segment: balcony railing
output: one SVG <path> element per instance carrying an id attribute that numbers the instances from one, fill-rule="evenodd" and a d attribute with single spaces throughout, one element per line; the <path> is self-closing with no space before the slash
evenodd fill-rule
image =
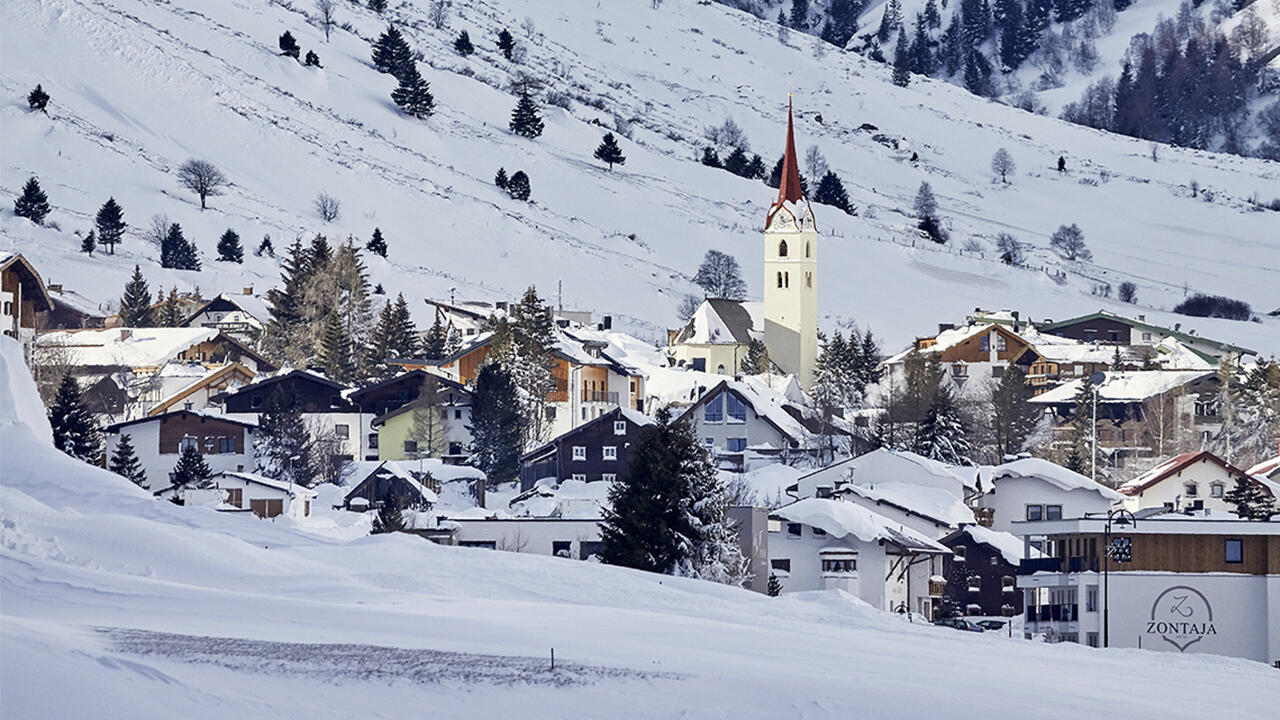
<path id="1" fill-rule="evenodd" d="M 1020 575 L 1028 575 L 1037 572 L 1062 572 L 1062 558 L 1052 557 L 1046 558 L 1024 558 L 1019 561 L 1019 569 L 1018 571 Z"/>
<path id="2" fill-rule="evenodd" d="M 619 394 L 616 392 L 612 392 L 597 390 L 588 390 L 584 389 L 582 392 L 582 402 L 601 402 L 613 404 L 618 404 Z"/>

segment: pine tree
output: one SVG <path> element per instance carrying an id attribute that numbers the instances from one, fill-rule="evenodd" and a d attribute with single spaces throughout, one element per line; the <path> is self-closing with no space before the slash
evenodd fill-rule
<path id="1" fill-rule="evenodd" d="M 402 495 L 397 492 L 393 492 L 383 499 L 372 523 L 371 534 L 385 534 L 403 531 L 407 526 L 403 511 L 407 503 Z"/>
<path id="2" fill-rule="evenodd" d="M 199 450 L 195 441 L 183 445 L 179 459 L 172 472 L 172 483 L 174 487 L 198 487 L 213 474 L 203 455 Z"/>
<path id="3" fill-rule="evenodd" d="M 280 288 L 273 288 L 268 291 L 269 319 L 263 334 L 263 348 L 269 355 L 286 359 L 302 360 L 299 351 L 306 322 L 304 299 L 305 288 L 311 277 L 312 269 L 307 249 L 302 245 L 300 238 L 295 238 L 283 262 L 282 283 Z"/>
<path id="4" fill-rule="evenodd" d="M 704 147 L 700 162 L 705 166 L 719 168 L 723 167 L 722 163 L 716 151 L 713 147 L 708 146 Z"/>
<path id="5" fill-rule="evenodd" d="M 412 52 L 400 31 L 393 25 L 389 25 L 383 33 L 373 44 L 372 62 L 380 72 L 388 73 L 398 78 L 403 70 L 413 65 L 413 59 Z"/>
<path id="6" fill-rule="evenodd" d="M 767 373 L 771 367 L 767 348 L 761 339 L 752 338 L 749 342 L 741 364 L 741 372 L 745 375 L 755 375 Z"/>
<path id="7" fill-rule="evenodd" d="M 48 94 L 43 90 L 40 84 L 36 84 L 38 85 L 28 94 L 27 99 L 30 109 L 45 112 L 50 98 Z"/>
<path id="8" fill-rule="evenodd" d="M 534 287 L 530 286 L 516 305 L 511 310 L 509 321 L 511 336 L 510 347 L 504 351 L 500 346 L 497 350 L 498 356 L 521 394 L 521 412 L 524 418 L 525 435 L 523 439 L 525 447 L 530 447 L 545 439 L 548 423 L 545 412 L 546 398 L 555 388 L 553 351 L 558 345 L 558 333 L 551 310 L 539 297 Z"/>
<path id="9" fill-rule="evenodd" d="M 940 13 L 938 9 L 937 0 L 928 0 L 925 7 L 924 13 L 927 29 L 940 29 L 942 24 Z"/>
<path id="10" fill-rule="evenodd" d="M 264 255 L 274 258 L 275 254 L 270 235 L 265 235 L 262 241 L 255 252 L 255 255 L 260 257 Z"/>
<path id="11" fill-rule="evenodd" d="M 507 175 L 505 169 L 500 167 L 495 176 L 494 182 L 497 187 L 506 190 L 509 184 L 509 180 Z"/>
<path id="12" fill-rule="evenodd" d="M 444 353 L 444 357 L 450 357 L 459 352 L 462 348 L 462 337 L 456 326 L 450 325 L 447 333 Z"/>
<path id="13" fill-rule="evenodd" d="M 511 198 L 522 201 L 527 201 L 531 193 L 531 188 L 529 179 L 525 172 L 521 170 L 517 170 L 508 181 L 507 190 Z"/>
<path id="14" fill-rule="evenodd" d="M 99 243 L 108 248 L 109 254 L 114 254 L 114 247 L 121 241 L 126 225 L 123 218 L 123 209 L 111 196 L 98 211 L 95 218 L 95 222 Z"/>
<path id="15" fill-rule="evenodd" d="M 1223 500 L 1235 508 L 1235 512 L 1241 519 L 1267 521 L 1273 516 L 1280 513 L 1275 497 L 1260 483 L 1242 476 L 1237 476 L 1232 489 L 1223 494 Z"/>
<path id="16" fill-rule="evenodd" d="M 386 10 L 387 6 L 387 0 L 368 0 L 367 7 L 372 11 L 380 14 Z"/>
<path id="17" fill-rule="evenodd" d="M 37 226 L 42 225 L 50 211 L 50 207 L 46 195 L 40 186 L 37 178 L 33 176 L 25 184 L 22 194 L 15 199 L 14 206 L 14 215 L 28 219 Z"/>
<path id="18" fill-rule="evenodd" d="M 809 17 L 809 0 L 792 0 L 791 6 L 790 19 L 791 27 L 803 31 L 808 27 Z"/>
<path id="19" fill-rule="evenodd" d="M 156 326 L 163 327 L 178 327 L 182 325 L 184 318 L 181 304 L 176 286 L 171 288 L 168 294 L 164 296 L 164 300 L 159 304 L 158 313 L 153 314 Z"/>
<path id="20" fill-rule="evenodd" d="M 123 327 L 135 328 L 151 326 L 153 322 L 151 309 L 152 297 L 147 283 L 140 271 L 140 266 L 135 265 L 135 269 L 125 288 L 120 304 L 119 318 Z"/>
<path id="21" fill-rule="evenodd" d="M 197 251 L 193 243 L 186 239 L 179 224 L 175 222 L 169 226 L 169 231 L 161 245 L 161 267 L 183 270 L 199 271 L 201 266 Z"/>
<path id="22" fill-rule="evenodd" d="M 544 125 L 540 117 L 536 103 L 531 99 L 527 92 L 522 92 L 516 106 L 513 111 L 509 126 L 514 133 L 529 138 L 535 138 L 541 135 Z"/>
<path id="23" fill-rule="evenodd" d="M 314 446 L 296 399 L 278 390 L 268 395 L 258 419 L 258 429 L 254 438 L 255 471 L 267 477 L 284 482 L 291 482 L 309 488 L 314 482 Z"/>
<path id="24" fill-rule="evenodd" d="M 512 60 L 515 43 L 512 35 L 505 27 L 498 32 L 497 47 L 508 61 Z"/>
<path id="25" fill-rule="evenodd" d="M 59 386 L 54 401 L 48 412 L 55 447 L 70 456 L 91 463 L 98 463 L 102 451 L 102 443 L 99 430 L 92 416 L 84 405 L 78 384 L 70 374 L 65 374 Z"/>
<path id="26" fill-rule="evenodd" d="M 445 346 L 446 348 L 447 335 L 446 331 L 441 321 L 441 315 L 437 313 L 433 323 L 426 334 L 423 346 L 423 354 L 428 359 L 437 360 L 446 357 Z"/>
<path id="27" fill-rule="evenodd" d="M 876 35 L 877 39 L 883 44 L 888 40 L 889 35 L 896 30 L 900 30 L 902 26 L 902 21 L 901 6 L 899 0 L 890 0 L 888 5 L 882 16 L 881 22 L 877 30 Z"/>
<path id="28" fill-rule="evenodd" d="M 231 262 L 239 264 L 243 264 L 243 250 L 239 235 L 232 229 L 228 228 L 220 238 L 217 248 L 220 261 Z"/>
<path id="29" fill-rule="evenodd" d="M 91 256 L 96 248 L 97 242 L 96 231 L 90 230 L 84 237 L 81 242 L 81 251 Z"/>
<path id="30" fill-rule="evenodd" d="M 388 250 L 387 245 L 379 228 L 376 227 L 370 240 L 366 245 L 366 249 L 370 252 L 386 259 Z"/>
<path id="31" fill-rule="evenodd" d="M 839 208 L 847 214 L 853 214 L 853 208 L 843 184 L 837 175 L 832 171 L 828 170 L 819 181 L 814 197 L 815 202 Z"/>
<path id="32" fill-rule="evenodd" d="M 467 31 L 462 30 L 454 43 L 454 49 L 460 56 L 467 57 L 474 53 L 474 47 L 471 42 Z"/>
<path id="33" fill-rule="evenodd" d="M 429 85 L 421 76 L 416 67 L 416 63 L 411 63 L 402 69 L 399 75 L 400 84 L 392 93 L 392 101 L 407 114 L 420 119 L 430 117 L 434 110 L 434 99 L 429 90 Z"/>
<path id="34" fill-rule="evenodd" d="M 126 433 L 121 435 L 108 464 L 108 470 L 129 480 L 139 487 L 149 487 L 146 474 L 132 444 L 131 435 Z"/>
<path id="35" fill-rule="evenodd" d="M 992 433 L 997 455 L 1001 458 L 1019 453 L 1038 423 L 1042 412 L 1029 402 L 1034 395 L 1032 387 L 1027 384 L 1025 374 L 1018 366 L 1010 364 L 1004 368 L 1000 381 L 991 389 Z"/>
<path id="36" fill-rule="evenodd" d="M 594 153 L 594 157 L 599 160 L 606 162 L 611 170 L 614 164 L 623 165 L 626 160 L 613 134 L 607 132 L 603 137 L 601 144 L 597 147 Z"/>
<path id="37" fill-rule="evenodd" d="M 680 574 L 723 584 L 740 585 L 746 576 L 746 562 L 742 556 L 735 525 L 728 516 L 729 500 L 727 489 L 709 455 L 695 437 L 692 423 L 676 423 L 673 434 L 677 440 L 676 447 L 681 457 L 686 489 L 682 499 L 691 528 L 692 552 L 687 564 L 680 569 Z"/>
<path id="38" fill-rule="evenodd" d="M 1017 69 L 1030 52 L 1025 40 L 1025 21 L 1020 0 L 999 0 L 997 7 L 1004 7 L 1004 19 L 1000 26 L 1000 59 L 1004 70 L 1009 71 Z"/>
<path id="39" fill-rule="evenodd" d="M 356 375 L 356 365 L 351 353 L 352 342 L 341 320 L 336 313 L 331 313 L 325 321 L 320 342 L 319 361 L 324 368 L 326 376 L 330 379 L 344 384 L 352 382 Z"/>
<path id="40" fill-rule="evenodd" d="M 395 301 L 384 304 L 370 337 L 367 365 L 372 376 L 384 379 L 396 375 L 397 367 L 388 363 L 388 359 L 416 357 L 421 350 L 417 330 L 412 320 L 408 305 L 401 293 Z"/>
<path id="41" fill-rule="evenodd" d="M 915 453 L 943 462 L 956 465 L 972 465 L 970 454 L 971 450 L 967 437 L 967 430 L 949 386 L 943 385 L 936 394 L 920 427 L 917 436 Z"/>
<path id="42" fill-rule="evenodd" d="M 1096 457 L 1093 453 L 1095 402 L 1094 385 L 1087 376 L 1081 382 L 1074 399 L 1074 407 L 1069 430 L 1069 455 L 1074 454 L 1080 469 L 1072 467 L 1076 472 L 1092 474 L 1095 472 Z"/>
<path id="43" fill-rule="evenodd" d="M 767 595 L 771 597 L 775 597 L 779 596 L 782 590 L 782 585 L 776 574 L 770 573 L 768 580 L 767 591 Z"/>
<path id="44" fill-rule="evenodd" d="M 312 50 L 308 50 L 304 59 L 304 66 L 311 67 L 322 67 L 317 53 Z"/>
<path id="45" fill-rule="evenodd" d="M 286 31 L 279 38 L 278 44 L 282 55 L 298 59 L 300 54 L 300 48 L 295 38 L 290 32 Z"/>
<path id="46" fill-rule="evenodd" d="M 471 463 L 485 473 L 489 485 L 514 480 L 519 474 L 524 421 L 521 416 L 516 387 L 507 371 L 499 363 L 489 363 L 483 367 L 478 374 L 472 396 L 471 424 L 467 427 L 472 436 Z"/>
<path id="47" fill-rule="evenodd" d="M 917 15 L 915 25 L 915 33 L 909 50 L 910 60 L 909 70 L 914 73 L 927 76 L 935 74 L 935 66 L 932 48 L 932 42 L 929 37 L 926 28 L 926 21 L 922 15 Z"/>

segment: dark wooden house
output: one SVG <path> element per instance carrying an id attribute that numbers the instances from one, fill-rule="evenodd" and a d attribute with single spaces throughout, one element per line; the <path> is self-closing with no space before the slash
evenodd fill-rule
<path id="1" fill-rule="evenodd" d="M 344 385 L 307 370 L 295 370 L 242 386 L 237 389 L 214 396 L 213 401 L 222 403 L 227 413 L 260 413 L 268 399 L 273 393 L 295 400 L 303 413 L 359 413 L 358 407 L 342 394 L 349 388 Z"/>
<path id="2" fill-rule="evenodd" d="M 625 471 L 629 457 L 629 449 L 643 429 L 653 424 L 651 419 L 636 411 L 619 407 L 569 431 L 528 453 L 521 460 L 521 490 L 530 490 L 539 479 L 553 478 L 557 484 L 565 480 L 598 481 L 612 481 Z"/>
<path id="3" fill-rule="evenodd" d="M 417 400 L 425 380 L 432 377 L 437 381 L 439 395 L 438 400 L 440 405 L 457 406 L 470 405 L 471 392 L 460 383 L 422 369 L 417 369 L 397 375 L 391 378 L 351 393 L 347 398 L 359 408 L 361 412 L 381 416 L 405 406 Z"/>
<path id="4" fill-rule="evenodd" d="M 344 509 L 360 511 L 380 507 L 394 498 L 400 498 L 405 507 L 420 510 L 429 510 L 437 500 L 438 485 L 428 476 L 419 478 L 394 462 L 382 462 L 360 481 L 344 496 L 343 505 Z"/>
<path id="5" fill-rule="evenodd" d="M 944 596 L 955 610 L 969 616 L 1000 616 L 1009 617 L 1021 613 L 1023 605 L 1022 592 L 1015 587 L 1020 558 L 1023 551 L 1021 540 L 1008 533 L 995 531 L 983 526 L 966 524 L 938 541 L 953 551 L 953 555 L 943 559 L 943 575 L 947 582 Z"/>

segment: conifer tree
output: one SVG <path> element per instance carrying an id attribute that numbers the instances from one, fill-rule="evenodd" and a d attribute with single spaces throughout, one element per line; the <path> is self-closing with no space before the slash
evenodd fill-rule
<path id="1" fill-rule="evenodd" d="M 887 42 L 889 35 L 896 30 L 900 30 L 902 25 L 902 15 L 901 6 L 899 0 L 891 0 L 882 16 L 881 22 L 877 30 L 876 35 L 877 39 L 882 43 Z"/>
<path id="2" fill-rule="evenodd" d="M 837 175 L 832 171 L 828 170 L 819 181 L 814 197 L 815 202 L 836 207 L 848 214 L 853 214 L 853 208 L 843 184 Z"/>
<path id="3" fill-rule="evenodd" d="M 508 127 L 515 133 L 528 138 L 535 138 L 541 135 L 544 125 L 540 117 L 537 105 L 527 92 L 522 92 L 513 113 Z"/>
<path id="4" fill-rule="evenodd" d="M 171 288 L 169 292 L 159 304 L 158 313 L 153 314 L 156 325 L 160 327 L 180 327 L 184 319 L 181 304 L 176 286 Z"/>
<path id="5" fill-rule="evenodd" d="M 372 11 L 380 14 L 386 10 L 387 6 L 387 0 L 368 0 L 367 7 Z"/>
<path id="6" fill-rule="evenodd" d="M 214 474 L 194 441 L 183 445 L 179 459 L 173 470 L 172 483 L 174 487 L 198 487 Z"/>
<path id="7" fill-rule="evenodd" d="M 497 47 L 508 61 L 512 60 L 515 46 L 514 38 L 505 27 L 499 31 L 497 38 Z"/>
<path id="8" fill-rule="evenodd" d="M 429 85 L 421 76 L 416 67 L 416 63 L 411 63 L 402 69 L 399 75 L 400 84 L 392 93 L 392 101 L 407 114 L 418 119 L 430 117 L 434 110 L 434 99 L 429 89 Z"/>
<path id="9" fill-rule="evenodd" d="M 228 228 L 220 238 L 217 248 L 220 261 L 231 262 L 239 264 L 243 263 L 243 250 L 239 235 L 232 229 Z"/>
<path id="10" fill-rule="evenodd" d="M 992 434 L 998 459 L 1021 452 L 1026 441 L 1034 430 L 1042 412 L 1031 404 L 1030 399 L 1035 395 L 1032 387 L 1026 383 L 1025 373 L 1018 366 L 1011 364 L 1004 368 L 1000 381 L 991 390 Z"/>
<path id="11" fill-rule="evenodd" d="M 175 222 L 169 226 L 169 231 L 161 245 L 161 267 L 183 270 L 199 271 L 201 266 L 197 251 L 194 245 L 185 237 L 179 224 Z"/>
<path id="12" fill-rule="evenodd" d="M 500 167 L 495 176 L 494 182 L 497 187 L 505 190 L 508 188 L 509 180 L 506 172 L 504 168 Z"/>
<path id="13" fill-rule="evenodd" d="M 514 199 L 523 201 L 527 201 L 531 194 L 531 188 L 529 178 L 523 170 L 517 170 L 511 177 L 508 182 L 507 189 L 509 195 Z"/>
<path id="14" fill-rule="evenodd" d="M 768 372 L 770 368 L 770 362 L 767 348 L 762 340 L 753 337 L 749 342 L 741 364 L 741 372 L 745 375 L 756 375 Z"/>
<path id="15" fill-rule="evenodd" d="M 388 378 L 396 374 L 396 368 L 386 362 L 392 358 L 417 357 L 421 349 L 417 329 L 414 325 L 408 305 L 401 293 L 395 301 L 384 304 L 370 337 L 368 364 L 372 376 L 380 378 Z"/>
<path id="16" fill-rule="evenodd" d="M 454 355 L 462 349 L 462 337 L 456 326 L 450 325 L 447 333 L 444 353 L 444 357 L 450 357 Z"/>
<path id="17" fill-rule="evenodd" d="M 97 242 L 96 231 L 90 230 L 84 237 L 81 242 L 81 251 L 91 256 L 96 248 Z"/>
<path id="18" fill-rule="evenodd" d="M 716 151 L 713 147 L 708 146 L 704 147 L 700 162 L 705 166 L 719 168 L 723 167 L 722 162 Z"/>
<path id="19" fill-rule="evenodd" d="M 514 480 L 519 474 L 524 422 L 521 415 L 516 387 L 509 373 L 498 363 L 489 363 L 482 368 L 478 374 L 472 396 L 471 424 L 467 427 L 472 436 L 471 463 L 485 473 L 489 485 Z"/>
<path id="20" fill-rule="evenodd" d="M 949 386 L 943 384 L 936 393 L 919 429 L 917 436 L 915 453 L 946 463 L 958 465 L 972 465 L 970 457 L 971 450 L 967 437 L 967 430 Z"/>
<path id="21" fill-rule="evenodd" d="M 123 211 L 120 205 L 111 196 L 96 213 L 95 222 L 99 244 L 108 248 L 109 254 L 114 254 L 115 245 L 121 242 L 126 225 L 123 218 Z"/>
<path id="22" fill-rule="evenodd" d="M 893 61 L 892 83 L 900 87 L 908 87 L 910 80 L 911 54 L 905 32 L 899 32 Z"/>
<path id="23" fill-rule="evenodd" d="M 304 59 L 304 66 L 311 67 L 322 67 L 317 53 L 312 50 L 308 50 Z"/>
<path id="24" fill-rule="evenodd" d="M 386 259 L 388 250 L 385 240 L 379 228 L 376 227 L 370 240 L 366 245 L 366 249 L 370 252 Z"/>
<path id="25" fill-rule="evenodd" d="M 770 572 L 767 588 L 767 595 L 771 597 L 775 597 L 779 596 L 782 590 L 782 585 L 776 574 Z"/>
<path id="26" fill-rule="evenodd" d="M 255 255 L 260 257 L 264 255 L 274 258 L 275 254 L 274 248 L 269 234 L 265 236 L 255 252 Z"/>
<path id="27" fill-rule="evenodd" d="M 376 68 L 381 72 L 391 74 L 398 77 L 404 69 L 413 63 L 412 52 L 400 31 L 394 25 L 390 25 L 375 42 L 373 47 L 372 60 Z"/>
<path id="28" fill-rule="evenodd" d="M 279 38 L 278 44 L 282 55 L 298 59 L 300 54 L 300 48 L 295 38 L 290 32 L 286 31 Z"/>
<path id="29" fill-rule="evenodd" d="M 428 359 L 437 360 L 446 357 L 446 351 L 447 333 L 441 321 L 441 315 L 437 313 L 432 325 L 427 332 L 423 344 L 423 355 Z"/>
<path id="30" fill-rule="evenodd" d="M 148 327 L 153 324 L 151 305 L 152 297 L 147 283 L 140 271 L 140 266 L 135 264 L 135 270 L 126 285 L 121 299 L 119 315 L 122 326 L 131 328 Z"/>
<path id="31" fill-rule="evenodd" d="M 467 57 L 474 53 L 474 47 L 470 39 L 467 30 L 462 30 L 453 45 L 456 52 L 463 57 Z"/>
<path id="32" fill-rule="evenodd" d="M 613 134 L 607 132 L 603 137 L 601 144 L 597 147 L 594 153 L 594 157 L 599 160 L 606 162 L 611 170 L 614 164 L 623 165 L 626 160 Z"/>
<path id="33" fill-rule="evenodd" d="M 546 396 L 555 389 L 553 349 L 558 345 L 558 333 L 551 310 L 539 297 L 534 287 L 530 286 L 512 309 L 509 322 L 512 337 L 509 349 L 498 348 L 496 352 L 521 393 L 521 405 L 525 431 L 524 444 L 529 447 L 543 440 L 549 425 L 545 414 Z"/>
<path id="34" fill-rule="evenodd" d="M 1089 377 L 1085 377 L 1081 382 L 1074 399 L 1074 408 L 1070 423 L 1069 440 L 1069 454 L 1074 454 L 1081 469 L 1071 468 L 1082 474 L 1090 474 L 1094 472 L 1097 458 L 1093 454 L 1095 402 L 1094 386 Z"/>
<path id="35" fill-rule="evenodd" d="M 283 262 L 282 283 L 281 288 L 273 288 L 268 291 L 269 317 L 263 336 L 264 349 L 268 354 L 276 357 L 300 360 L 298 352 L 306 322 L 304 300 L 305 289 L 313 271 L 308 250 L 301 244 L 301 238 L 295 238 Z"/>
<path id="36" fill-rule="evenodd" d="M 268 395 L 258 419 L 258 430 L 254 438 L 255 471 L 267 477 L 284 482 L 292 482 L 309 488 L 314 482 L 314 446 L 296 399 L 278 390 Z"/>
<path id="37" fill-rule="evenodd" d="M 120 437 L 108 463 L 108 470 L 129 480 L 139 487 L 148 488 L 148 481 L 144 470 L 133 446 L 130 434 L 124 433 Z"/>
<path id="38" fill-rule="evenodd" d="M 83 403 L 80 390 L 76 380 L 69 374 L 65 374 L 59 386 L 54 401 L 48 412 L 55 447 L 70 456 L 89 463 L 98 463 L 102 451 L 102 443 L 98 427 L 92 416 Z"/>
<path id="39" fill-rule="evenodd" d="M 1268 521 L 1273 516 L 1280 513 L 1276 498 L 1260 483 L 1244 476 L 1237 476 L 1232 489 L 1223 494 L 1223 500 L 1234 507 L 1234 511 L 1241 519 L 1250 520 Z"/>
<path id="40" fill-rule="evenodd" d="M 352 382 L 356 375 L 356 364 L 351 352 L 352 342 L 342 321 L 336 313 L 330 313 L 324 323 L 319 348 L 319 362 L 324 367 L 326 376 L 330 379 L 343 384 Z"/>
<path id="41" fill-rule="evenodd" d="M 43 90 L 40 84 L 36 84 L 38 85 L 28 94 L 27 99 L 30 109 L 45 112 L 50 98 L 48 94 Z"/>
<path id="42" fill-rule="evenodd" d="M 33 176 L 26 183 L 21 194 L 14 200 L 14 215 L 26 218 L 36 225 L 42 225 L 50 211 L 50 207 L 46 195 L 40 186 L 37 178 Z"/>
<path id="43" fill-rule="evenodd" d="M 407 526 L 403 511 L 407 503 L 402 495 L 398 492 L 393 492 L 383 499 L 378 509 L 371 526 L 371 534 L 385 534 L 403 531 Z"/>

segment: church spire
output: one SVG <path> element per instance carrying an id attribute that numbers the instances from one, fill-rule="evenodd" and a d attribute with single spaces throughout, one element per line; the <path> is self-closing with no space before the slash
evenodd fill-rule
<path id="1" fill-rule="evenodd" d="M 791 97 L 789 93 L 788 100 L 788 121 L 785 148 L 778 197 L 774 205 L 780 205 L 784 202 L 796 202 L 802 199 L 802 192 L 801 179 L 798 160 L 795 147 Z"/>

